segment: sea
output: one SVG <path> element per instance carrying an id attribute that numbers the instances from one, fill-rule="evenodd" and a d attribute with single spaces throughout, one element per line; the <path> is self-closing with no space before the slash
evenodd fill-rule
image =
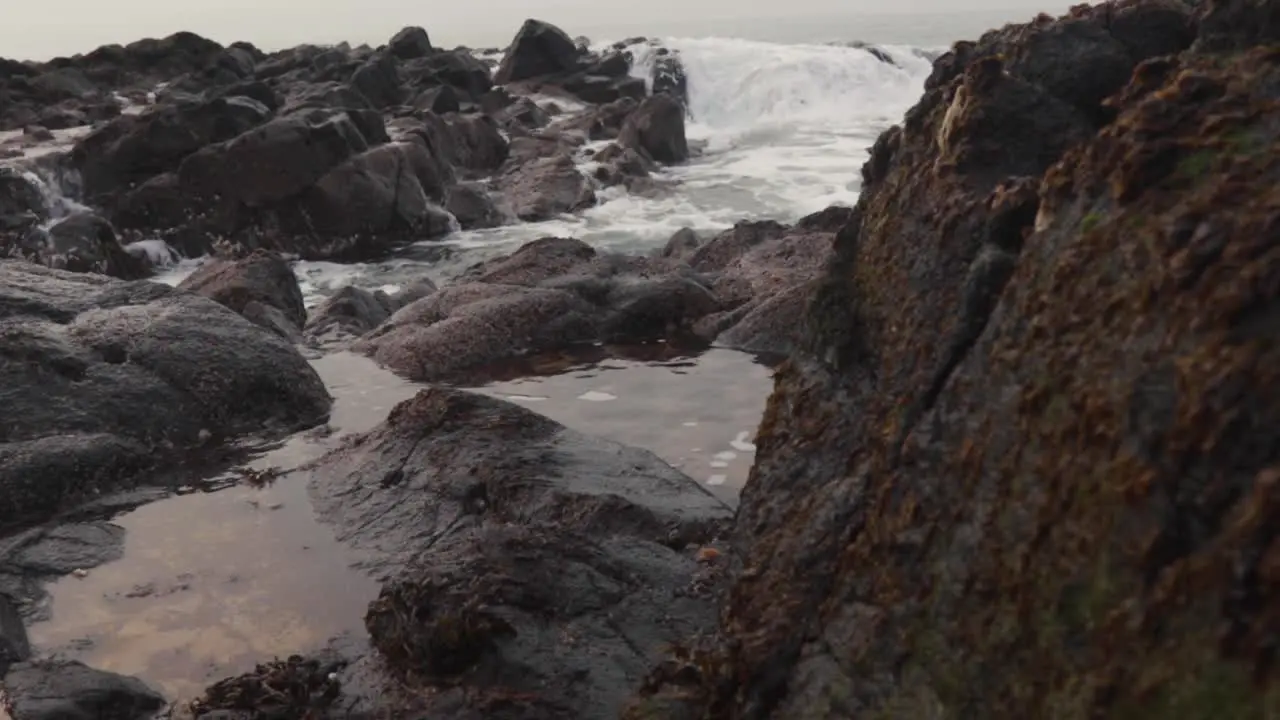
<path id="1" fill-rule="evenodd" d="M 934 58 L 957 39 L 976 39 L 985 29 L 1030 18 L 1038 8 L 1017 11 L 835 21 L 830 19 L 682 28 L 666 34 L 633 27 L 609 29 L 564 27 L 571 35 L 588 34 L 600 49 L 631 35 L 658 36 L 661 46 L 679 51 L 689 79 L 688 136 L 698 153 L 687 163 L 660 171 L 671 190 L 654 196 L 633 196 L 619 189 L 604 192 L 596 206 L 578 215 L 487 230 L 456 233 L 369 263 L 297 262 L 295 268 L 309 306 L 347 284 L 393 292 L 423 275 L 444 283 L 466 266 L 544 236 L 572 236 L 607 250 L 641 253 L 659 247 L 681 227 L 709 235 L 751 218 L 789 222 L 832 205 L 852 205 L 859 198 L 860 168 L 874 139 L 918 99 Z M 269 487 L 249 487 L 224 477 L 195 477 L 160 500 L 102 520 L 125 529 L 123 559 L 56 580 L 32 616 L 31 637 L 41 656 L 74 658 L 104 669 L 138 676 L 174 698 L 191 697 L 217 678 L 251 669 L 255 662 L 336 643 L 358 648 L 363 639 L 363 610 L 379 589 L 313 514 L 304 480 L 287 474 Z M 732 504 L 749 473 L 756 427 L 771 388 L 771 368 L 755 358 L 720 348 L 689 356 L 650 350 L 632 355 L 562 359 L 556 371 L 503 379 L 473 389 L 536 409 L 568 426 L 652 451 Z M 330 434 L 305 434 L 244 459 L 248 467 L 291 469 L 319 456 L 347 433 L 371 429 L 418 388 L 357 355 L 337 353 L 313 360 L 336 400 Z M 184 257 L 165 267 L 158 280 L 176 285 L 202 261 Z M 633 46 L 636 76 L 647 77 L 652 46 Z M 71 208 L 75 199 L 50 198 Z"/>

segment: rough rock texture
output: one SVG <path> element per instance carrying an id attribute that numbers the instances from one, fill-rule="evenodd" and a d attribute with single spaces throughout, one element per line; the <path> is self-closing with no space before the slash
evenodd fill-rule
<path id="1" fill-rule="evenodd" d="M 496 83 L 503 84 L 569 71 L 576 69 L 580 51 L 570 37 L 562 29 L 538 20 L 530 19 L 525 21 L 504 57 L 495 76 Z"/>
<path id="2" fill-rule="evenodd" d="M 596 195 L 589 180 L 578 171 L 572 158 L 567 155 L 559 155 L 520 162 L 511 162 L 497 181 L 499 191 L 514 216 L 521 220 L 530 222 L 551 219 L 561 214 L 574 212 L 595 205 Z"/>
<path id="3" fill-rule="evenodd" d="M 302 293 L 292 266 L 277 254 L 259 251 L 247 258 L 236 261 L 210 259 L 179 284 L 178 288 L 207 297 L 247 318 L 256 324 L 292 341 L 307 322 L 307 314 Z"/>
<path id="4" fill-rule="evenodd" d="M 114 229 L 108 221 L 91 212 L 78 212 L 40 226 L 31 226 L 14 233 L 6 233 L 0 229 L 0 256 L 34 263 L 55 269 L 102 274 L 125 279 L 138 279 L 150 274 L 151 268 L 146 259 L 133 256 L 121 245 Z"/>
<path id="5" fill-rule="evenodd" d="M 811 293 L 811 283 L 831 256 L 832 233 L 805 225 L 807 218 L 793 227 L 774 222 L 742 223 L 679 257 L 645 258 L 601 253 L 579 240 L 548 237 L 526 244 L 514 253 L 475 265 L 439 292 L 403 307 L 353 346 L 394 370 L 415 380 L 440 381 L 482 377 L 495 363 L 562 350 L 579 343 L 713 342 L 755 351 L 781 354 L 792 350 L 802 328 L 797 322 Z"/>
<path id="6" fill-rule="evenodd" d="M 153 283 L 119 281 L 100 276 L 57 271 L 16 261 L 0 261 L 0 405 L 7 409 L 0 425 L 0 493 L 7 500 L 0 509 L 0 526 L 44 514 L 136 476 L 139 471 L 166 458 L 168 450 L 203 445 L 243 433 L 290 430 L 324 421 L 331 401 L 319 377 L 293 347 L 211 300 Z"/>
<path id="7" fill-rule="evenodd" d="M 940 59 L 922 101 L 875 145 L 855 215 L 837 237 L 835 257 L 806 314 L 804 345 L 781 369 L 757 439 L 757 458 L 736 519 L 735 546 L 741 564 L 722 612 L 722 642 L 676 656 L 653 676 L 629 717 L 638 718 L 702 691 L 702 706 L 680 708 L 706 718 L 1263 718 L 1276 707 L 1274 557 L 1280 453 L 1276 310 L 1280 289 L 1280 155 L 1280 54 L 1274 46 L 1223 55 L 1152 59 L 1128 73 L 1143 56 L 1189 45 L 1187 25 L 1153 19 L 1188 14 L 1181 3 L 1137 1 L 1074 10 L 1068 19 L 1005 29 Z M 1275 3 L 1204 2 L 1200 13 L 1253 10 L 1256 28 Z M 1063 63 L 1067 37 L 1085 38 L 1091 55 Z M 1153 18 L 1130 27 L 1123 17 Z"/>
<path id="8" fill-rule="evenodd" d="M 166 700 L 139 680 L 93 669 L 75 661 L 41 661 L 16 665 L 4 678 L 4 695 L 10 715 L 15 720 L 148 720 L 166 705 Z"/>
<path id="9" fill-rule="evenodd" d="M 26 661 L 30 656 L 31 650 L 27 634 L 21 617 L 15 604 L 8 595 L 0 592 L 0 679 L 2 679 L 12 664 Z"/>
<path id="10" fill-rule="evenodd" d="M 678 100 L 667 94 L 657 94 L 643 101 L 637 109 L 628 116 L 620 132 L 619 143 L 643 153 L 648 159 L 665 164 L 681 163 L 689 158 L 689 150 L 685 134 L 684 111 Z"/>
<path id="11" fill-rule="evenodd" d="M 695 558 L 697 548 L 714 540 L 732 511 L 691 479 L 670 468 L 649 453 L 571 431 L 536 413 L 487 396 L 435 387 L 397 406 L 384 424 L 314 464 L 310 484 L 319 513 L 385 583 L 380 596 L 370 607 L 365 620 L 373 643 L 390 668 L 412 687 L 424 687 L 415 717 L 507 717 L 482 713 L 512 702 L 525 718 L 615 718 L 626 695 L 667 644 L 714 625 L 714 604 L 703 586 L 711 569 Z"/>

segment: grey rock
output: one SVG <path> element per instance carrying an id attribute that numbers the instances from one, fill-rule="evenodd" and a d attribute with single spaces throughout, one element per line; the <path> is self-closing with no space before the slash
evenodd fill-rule
<path id="1" fill-rule="evenodd" d="M 689 149 L 685 133 L 684 110 L 677 100 L 666 94 L 657 94 L 645 100 L 626 120 L 619 136 L 619 144 L 636 150 L 655 162 L 670 164 L 683 162 L 689 158 Z"/>
<path id="2" fill-rule="evenodd" d="M 5 690 L 13 720 L 147 720 L 166 705 L 165 699 L 140 680 L 94 669 L 73 661 L 42 661 L 15 665 L 4 679 Z"/>
<path id="3" fill-rule="evenodd" d="M 578 171 L 572 159 L 567 154 L 553 157 L 538 159 L 506 169 L 497 180 L 499 191 L 517 218 L 530 222 L 550 219 L 561 214 L 574 212 L 594 205 L 596 196 L 589 180 Z"/>
<path id="4" fill-rule="evenodd" d="M 292 346 L 209 299 L 148 282 L 125 282 L 95 275 L 69 273 L 14 261 L 0 261 L 0 403 L 8 410 L 0 427 L 0 490 L 7 499 L 0 516 L 0 525 L 25 517 L 42 515 L 135 477 L 148 460 L 157 462 L 173 449 L 191 447 L 250 432 L 290 430 L 324 421 L 331 401 L 319 377 Z"/>
<path id="5" fill-rule="evenodd" d="M 407 60 L 429 56 L 435 52 L 426 29 L 414 26 L 404 28 L 392 37 L 388 45 L 388 51 L 394 56 L 403 60 Z"/>
<path id="6" fill-rule="evenodd" d="M 296 334 L 306 324 L 307 315 L 303 296 L 292 267 L 278 253 L 258 252 L 247 258 L 239 260 L 210 259 L 179 284 L 178 288 L 209 298 L 271 330 L 280 334 L 280 328 L 274 318 L 278 313 L 287 327 L 291 327 Z"/>
<path id="7" fill-rule="evenodd" d="M 463 230 L 490 228 L 501 226 L 506 220 L 492 195 L 480 183 L 463 183 L 449 189 L 445 207 L 455 218 Z"/>
<path id="8" fill-rule="evenodd" d="M 580 51 L 570 37 L 557 27 L 535 19 L 529 19 L 523 24 L 506 53 L 495 76 L 495 82 L 505 84 L 573 70 L 577 68 Z"/>

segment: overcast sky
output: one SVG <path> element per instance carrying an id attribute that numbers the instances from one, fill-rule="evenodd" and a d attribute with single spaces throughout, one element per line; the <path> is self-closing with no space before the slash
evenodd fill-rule
<path id="1" fill-rule="evenodd" d="M 34 60 L 86 51 L 105 43 L 126 43 L 139 38 L 163 36 L 179 30 L 191 30 L 225 43 L 244 39 L 271 50 L 307 42 L 328 43 L 344 40 L 377 44 L 405 25 L 424 25 L 437 45 L 503 46 L 526 17 L 533 16 L 558 24 L 572 35 L 584 34 L 599 38 L 607 34 L 698 35 L 735 35 L 789 41 L 808 39 L 861 39 L 886 42 L 906 42 L 901 37 L 871 37 L 867 34 L 900 34 L 911 29 L 913 23 L 877 21 L 873 27 L 854 28 L 853 15 L 917 15 L 930 33 L 947 32 L 952 23 L 928 25 L 928 16 L 943 13 L 955 18 L 959 5 L 976 25 L 955 27 L 956 40 L 978 31 L 994 15 L 1013 20 L 1026 19 L 1040 11 L 1062 12 L 1072 2 L 1057 0 L 799 0 L 755 5 L 749 12 L 745 0 L 305 0 L 5 0 L 19 6 L 0 23 L 0 56 Z M 832 37 L 809 37 L 829 27 Z M 776 22 L 759 22 L 772 15 Z"/>

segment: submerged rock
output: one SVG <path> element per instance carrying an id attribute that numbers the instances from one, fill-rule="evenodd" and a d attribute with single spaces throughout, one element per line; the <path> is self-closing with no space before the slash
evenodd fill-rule
<path id="1" fill-rule="evenodd" d="M 9 421 L 0 426 L 0 491 L 7 500 L 0 512 L 0 526 L 40 516 L 137 477 L 141 471 L 168 458 L 175 449 L 200 446 L 245 433 L 292 430 L 324 421 L 331 401 L 318 376 L 292 346 L 211 300 L 149 282 L 124 282 L 99 276 L 58 271 L 15 261 L 0 261 L 0 333 L 5 339 L 0 350 L 0 398 Z"/>
<path id="2" fill-rule="evenodd" d="M 412 686 L 436 689 L 420 695 L 428 716 L 467 717 L 503 697 L 524 697 L 534 717 L 613 717 L 632 686 L 665 645 L 705 629 L 715 616 L 710 596 L 697 588 L 709 570 L 684 549 L 712 542 L 732 511 L 700 486 L 648 453 L 575 432 L 513 404 L 476 394 L 435 387 L 397 406 L 383 425 L 313 464 L 310 485 L 319 513 L 386 584 L 365 618 L 373 643 L 390 668 Z"/>

